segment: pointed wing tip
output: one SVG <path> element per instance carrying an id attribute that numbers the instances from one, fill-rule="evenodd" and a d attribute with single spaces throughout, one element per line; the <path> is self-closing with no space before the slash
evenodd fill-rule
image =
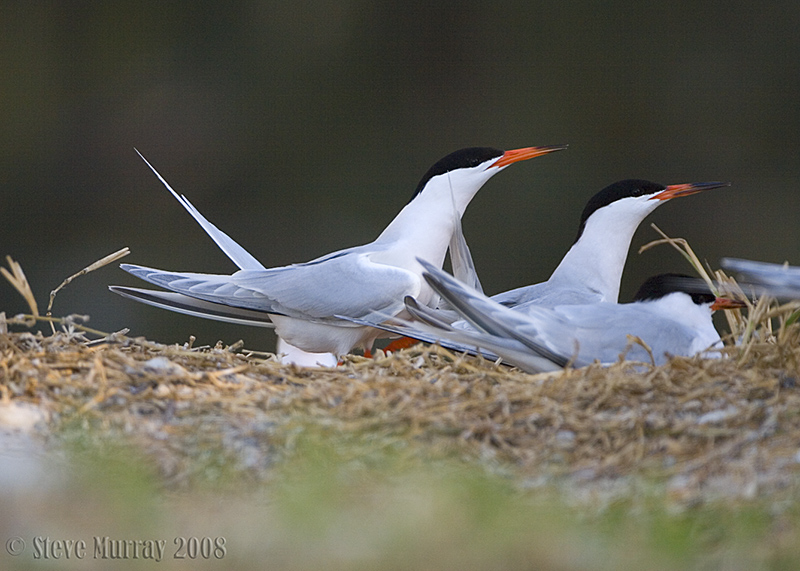
<path id="1" fill-rule="evenodd" d="M 146 163 L 149 168 L 155 172 L 155 170 L 151 164 L 149 162 L 143 155 L 135 146 L 134 150 L 142 160 Z"/>
<path id="2" fill-rule="evenodd" d="M 161 270 L 133 264 L 120 264 L 120 268 L 130 274 L 138 278 L 147 280 L 147 276 L 152 275 L 150 274 L 161 272 Z"/>
<path id="3" fill-rule="evenodd" d="M 159 180 L 173 195 L 176 199 L 180 200 L 180 199 L 177 193 L 154 167 L 138 150 L 139 149 L 134 148 L 135 151 L 146 164 Z"/>
<path id="4" fill-rule="evenodd" d="M 133 299 L 138 301 L 139 300 L 136 294 L 137 289 L 124 286 L 110 285 L 108 287 L 109 291 L 126 298 Z"/>
<path id="5" fill-rule="evenodd" d="M 424 259 L 420 257 L 415 258 L 419 264 L 428 271 L 440 269 L 435 266 L 435 265 Z"/>

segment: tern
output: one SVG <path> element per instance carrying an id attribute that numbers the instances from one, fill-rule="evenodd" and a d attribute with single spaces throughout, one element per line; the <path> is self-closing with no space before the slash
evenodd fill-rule
<path id="1" fill-rule="evenodd" d="M 714 310 L 745 307 L 745 302 L 715 297 L 699 279 L 677 274 L 664 274 L 648 279 L 636 294 L 634 302 L 627 304 L 597 303 L 551 307 L 533 306 L 524 314 L 509 308 L 462 283 L 440 269 L 421 261 L 426 270 L 424 276 L 433 289 L 473 326 L 472 330 L 458 329 L 440 320 L 436 312 L 418 304 L 410 297 L 405 300 L 409 313 L 422 324 L 416 332 L 447 347 L 459 350 L 477 348 L 529 372 L 553 371 L 569 365 L 580 367 L 597 361 L 608 365 L 622 358 L 662 365 L 671 356 L 691 356 L 702 353 L 706 356 L 719 356 L 708 351 L 723 346 L 720 337 L 713 325 L 711 315 Z M 400 327 L 397 331 L 407 335 L 418 325 L 414 322 Z"/>
<path id="2" fill-rule="evenodd" d="M 582 213 L 576 240 L 547 281 L 511 290 L 492 296 L 492 300 L 525 313 L 529 306 L 552 306 L 569 304 L 607 302 L 617 303 L 622 274 L 633 235 L 643 219 L 660 205 L 672 199 L 691 195 L 707 190 L 728 186 L 730 182 L 706 182 L 666 185 L 639 179 L 628 179 L 613 183 L 594 195 L 587 203 Z"/>
<path id="3" fill-rule="evenodd" d="M 211 223 L 183 195 L 178 195 L 148 161 L 141 157 L 162 183 L 203 228 L 221 249 L 241 269 L 230 275 L 166 271 L 130 264 L 121 265 L 122 269 L 169 292 L 110 285 L 111 291 L 140 302 L 186 314 L 235 323 L 273 327 L 281 340 L 304 353 L 333 354 L 337 359 L 358 346 L 368 351 L 383 331 L 341 319 L 336 315 L 369 321 L 378 315 L 399 316 L 404 310 L 404 297 L 410 295 L 424 305 L 437 303 L 436 295 L 422 276 L 420 258 L 435 267 L 441 267 L 451 239 L 460 229 L 460 219 L 471 199 L 492 176 L 514 163 L 564 149 L 563 145 L 524 148 L 506 151 L 485 147 L 466 148 L 450 154 L 431 167 L 418 184 L 413 197 L 373 243 L 334 252 L 307 262 L 268 269 L 231 238 Z"/>

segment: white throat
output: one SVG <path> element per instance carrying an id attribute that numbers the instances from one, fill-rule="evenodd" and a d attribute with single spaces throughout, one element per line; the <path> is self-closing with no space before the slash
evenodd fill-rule
<path id="1" fill-rule="evenodd" d="M 481 166 L 470 169 L 460 169 L 433 177 L 419 194 L 407 204 L 381 234 L 375 243 L 388 243 L 412 254 L 411 259 L 418 257 L 425 259 L 437 266 L 441 266 L 449 243 L 458 222 L 463 215 L 469 203 L 478 191 L 491 177 L 503 168 Z"/>
<path id="2" fill-rule="evenodd" d="M 603 296 L 605 301 L 614 303 L 618 301 L 621 278 L 632 238 L 641 221 L 662 202 L 657 200 L 651 200 L 647 197 L 628 197 L 605 206 L 591 214 L 580 237 L 573 245 L 553 273 L 548 281 L 588 289 Z"/>

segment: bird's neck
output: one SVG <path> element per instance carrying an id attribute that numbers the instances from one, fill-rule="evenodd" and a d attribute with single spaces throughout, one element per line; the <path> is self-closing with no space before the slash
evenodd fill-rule
<path id="1" fill-rule="evenodd" d="M 550 277 L 549 281 L 567 284 L 573 287 L 582 287 L 602 295 L 605 301 L 615 304 L 618 300 L 621 278 L 633 235 L 643 217 L 630 220 L 626 217 L 617 216 L 613 211 L 592 218 L 588 220 L 580 237 L 573 245 Z"/>
<path id="2" fill-rule="evenodd" d="M 443 262 L 448 245 L 456 225 L 480 186 L 473 191 L 462 188 L 457 192 L 451 192 L 449 188 L 426 189 L 407 204 L 381 234 L 376 242 L 394 243 L 405 251 L 413 254 L 413 258 L 420 257 L 440 267 Z"/>

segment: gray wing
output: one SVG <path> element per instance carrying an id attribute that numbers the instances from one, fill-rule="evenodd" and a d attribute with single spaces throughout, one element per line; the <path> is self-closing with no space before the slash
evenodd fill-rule
<path id="1" fill-rule="evenodd" d="M 480 356 L 493 361 L 500 359 L 527 372 L 534 373 L 560 370 L 565 362 L 556 362 L 542 356 L 514 339 L 498 337 L 475 331 L 452 328 L 447 320 L 441 320 L 442 312 L 420 304 L 410 296 L 405 299 L 406 310 L 414 318 L 413 322 L 386 316 L 368 321 L 341 317 L 358 325 L 370 326 L 399 335 L 408 337 L 429 343 L 437 343 L 446 348 L 457 352 Z"/>
<path id="2" fill-rule="evenodd" d="M 121 264 L 120 267 L 127 272 L 154 285 L 159 286 L 185 296 L 212 303 L 219 304 L 265 312 L 277 313 L 275 304 L 264 295 L 254 291 L 239 287 L 231 281 L 232 275 L 220 275 L 184 272 L 175 272 L 162 270 L 130 264 Z"/>
<path id="3" fill-rule="evenodd" d="M 721 266 L 727 270 L 736 272 L 748 282 L 738 284 L 744 289 L 751 289 L 758 295 L 767 295 L 784 299 L 800 299 L 800 267 L 733 258 L 723 258 L 720 262 Z"/>
<path id="4" fill-rule="evenodd" d="M 554 371 L 563 368 L 568 361 L 555 355 L 542 346 L 523 343 L 516 339 L 478 331 L 455 328 L 440 320 L 437 312 L 416 303 L 414 299 L 406 298 L 406 309 L 416 320 L 412 334 L 403 333 L 407 336 L 418 338 L 414 333 L 421 331 L 428 336 L 427 342 L 437 342 L 444 347 L 462 352 L 478 355 L 496 361 L 498 358 L 527 372 L 533 373 Z"/>
<path id="5" fill-rule="evenodd" d="M 585 288 L 573 287 L 565 287 L 548 281 L 540 283 L 521 287 L 494 295 L 491 299 L 507 307 L 511 307 L 524 312 L 529 306 L 542 306 L 553 307 L 561 305 L 568 305 L 598 303 L 606 301 L 601 294 Z"/>
<path id="6" fill-rule="evenodd" d="M 263 265 L 248 252 L 231 238 L 206 219 L 189 201 L 185 196 L 177 194 L 167 182 L 143 156 L 138 150 L 134 149 L 137 153 L 162 183 L 179 202 L 201 226 L 223 252 L 241 269 L 264 269 Z"/>
<path id="7" fill-rule="evenodd" d="M 351 252 L 333 254 L 314 262 L 264 270 L 242 270 L 230 276 L 190 273 L 170 272 L 123 264 L 123 269 L 149 282 L 181 294 L 214 303 L 307 319 L 325 320 L 340 315 L 363 318 L 377 311 L 392 315 L 402 311 L 404 295 L 418 295 L 422 283 L 417 275 L 401 268 L 370 262 L 368 254 Z"/>
<path id="8" fill-rule="evenodd" d="M 534 335 L 519 334 L 520 330 L 525 329 L 535 333 L 527 316 L 504 306 L 460 282 L 445 272 L 419 259 L 426 271 L 424 277 L 435 291 L 441 295 L 481 335 L 489 336 L 480 340 L 485 348 L 496 351 L 498 355 L 505 357 L 501 347 L 496 346 L 491 349 L 487 344 L 491 339 L 514 340 L 528 349 L 528 353 L 556 365 L 563 366 L 569 361 L 572 352 L 554 351 L 546 345 L 545 340 Z M 472 333 L 467 329 L 455 324 L 448 333 L 454 338 L 453 331 Z M 562 327 L 560 338 L 571 339 L 570 332 L 568 327 Z M 470 338 L 469 342 L 475 342 L 475 338 Z M 559 321 L 555 319 L 555 324 L 560 325 Z M 518 350 L 517 344 L 511 346 Z M 551 310 L 541 308 L 546 312 Z M 518 356 L 512 358 L 517 361 Z"/>
<path id="9" fill-rule="evenodd" d="M 264 312 L 245 309 L 200 300 L 177 293 L 118 286 L 108 286 L 111 291 L 124 297 L 156 307 L 188 315 L 241 325 L 255 326 L 271 328 L 275 327 L 268 314 Z"/>
<path id="10" fill-rule="evenodd" d="M 287 314 L 302 317 L 323 318 L 341 315 L 364 318 L 374 314 L 385 314 L 394 315 L 403 310 L 403 298 L 407 295 L 417 296 L 420 292 L 422 283 L 418 275 L 408 270 L 380 263 L 371 262 L 369 253 L 348 252 L 341 255 L 325 258 L 323 262 L 302 264 L 281 268 L 277 270 L 243 271 L 234 274 L 235 283 L 239 286 L 261 293 L 274 300 Z"/>
<path id="11" fill-rule="evenodd" d="M 474 343 L 461 343 L 444 334 L 451 329 L 447 321 L 442 321 L 440 312 L 419 304 L 412 296 L 407 296 L 405 301 L 406 309 L 417 321 L 409 321 L 386 314 L 375 313 L 367 319 L 354 318 L 341 315 L 335 317 L 358 325 L 372 327 L 398 335 L 433 344 L 438 342 L 444 347 L 455 351 L 476 354 Z M 424 316 L 432 316 L 436 326 L 430 326 Z M 484 354 L 488 358 L 497 359 L 497 356 Z"/>
<path id="12" fill-rule="evenodd" d="M 734 258 L 723 258 L 720 262 L 723 268 L 746 275 L 751 280 L 760 283 L 773 285 L 786 286 L 790 286 L 800 288 L 800 267 Z"/>

